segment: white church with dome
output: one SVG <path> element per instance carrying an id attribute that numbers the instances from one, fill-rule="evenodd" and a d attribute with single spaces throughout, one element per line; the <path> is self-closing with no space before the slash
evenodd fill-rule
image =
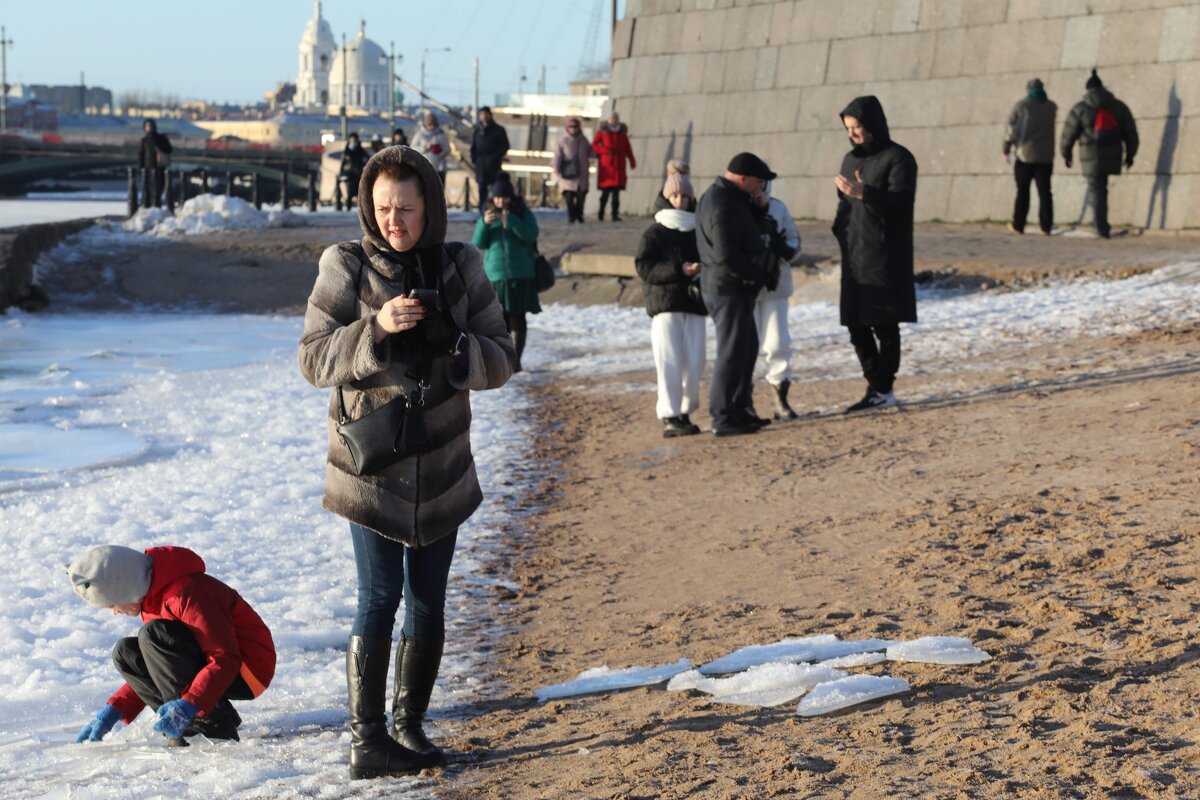
<path id="1" fill-rule="evenodd" d="M 365 20 L 361 24 L 357 37 L 345 43 L 344 48 L 338 46 L 329 23 L 321 17 L 320 1 L 314 3 L 314 16 L 306 25 L 299 48 L 299 75 L 297 81 L 296 105 L 304 110 L 337 115 L 344 104 L 349 115 L 372 114 L 388 110 L 389 74 L 388 56 L 383 49 L 365 36 Z"/>

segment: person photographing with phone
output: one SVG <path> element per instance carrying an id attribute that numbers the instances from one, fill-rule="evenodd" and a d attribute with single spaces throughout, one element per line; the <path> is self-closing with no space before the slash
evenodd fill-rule
<path id="1" fill-rule="evenodd" d="M 422 727 L 441 663 L 445 634 L 445 593 L 458 530 L 483 500 L 470 445 L 470 392 L 498 388 L 510 378 L 517 356 L 479 252 L 467 244 L 445 241 L 447 215 L 443 187 L 434 166 L 415 149 L 394 145 L 373 156 L 366 165 L 359 188 L 359 221 L 364 238 L 329 247 L 320 258 L 319 273 L 310 296 L 299 351 L 300 371 L 314 387 L 334 389 L 327 420 L 328 451 L 323 506 L 349 522 L 357 573 L 357 609 L 348 643 L 346 669 L 351 734 L 350 777 L 356 779 L 410 774 L 446 763 L 444 753 L 428 739 Z M 394 623 L 402 598 L 406 612 L 395 658 L 391 727 L 387 724 L 385 702 Z M 380 418 L 383 435 L 365 441 L 351 432 Z"/>
<path id="2" fill-rule="evenodd" d="M 490 203 L 476 223 L 471 244 L 485 252 L 484 268 L 504 311 L 505 324 L 514 339 L 517 356 L 515 371 L 519 371 L 527 337 L 526 315 L 541 313 L 537 290 L 535 264 L 539 231 L 537 220 L 522 198 L 517 195 L 507 175 L 503 173 L 490 189 Z"/>

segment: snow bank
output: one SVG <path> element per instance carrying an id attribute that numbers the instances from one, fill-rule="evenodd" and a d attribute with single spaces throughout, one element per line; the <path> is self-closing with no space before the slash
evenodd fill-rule
<path id="1" fill-rule="evenodd" d="M 156 236 L 177 236 L 210 233 L 223 230 L 292 227 L 306 226 L 305 218 L 287 209 L 258 210 L 251 204 L 239 198 L 222 195 L 202 194 L 188 200 L 173 215 L 165 208 L 141 209 L 121 226 L 124 230 Z"/>

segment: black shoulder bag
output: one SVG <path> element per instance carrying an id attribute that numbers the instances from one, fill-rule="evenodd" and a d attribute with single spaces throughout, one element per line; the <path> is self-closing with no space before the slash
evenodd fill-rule
<path id="1" fill-rule="evenodd" d="M 408 385 L 408 381 L 402 380 L 403 394 L 357 420 L 349 420 L 345 404 L 342 385 L 337 386 L 339 421 L 337 433 L 350 452 L 356 472 L 360 476 L 373 474 L 409 456 L 428 451 L 429 441 L 423 419 L 424 396 L 428 387 L 428 361 L 422 365 L 421 376 Z M 359 302 L 364 253 L 358 248 L 352 248 L 359 258 L 359 269 L 355 284 L 355 304 Z"/>

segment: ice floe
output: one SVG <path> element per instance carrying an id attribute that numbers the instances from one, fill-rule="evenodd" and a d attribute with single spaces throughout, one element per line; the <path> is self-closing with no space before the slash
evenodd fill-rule
<path id="1" fill-rule="evenodd" d="M 679 674 L 691 669 L 691 663 L 687 658 L 683 658 L 671 665 L 650 667 L 635 667 L 613 670 L 603 666 L 583 671 L 575 680 L 541 688 L 535 691 L 535 695 L 539 701 L 554 699 L 586 694 L 652 685 L 664 682 Z"/>
<path id="2" fill-rule="evenodd" d="M 828 713 L 880 698 L 909 691 L 910 687 L 908 683 L 901 679 L 886 676 L 853 675 L 818 685 L 799 702 L 797 713 L 801 716 L 814 716 Z"/>
<path id="3" fill-rule="evenodd" d="M 827 666 L 786 662 L 774 662 L 751 667 L 744 672 L 725 678 L 713 678 L 705 676 L 696 669 L 676 676 L 668 683 L 667 690 L 678 691 L 693 689 L 710 694 L 715 702 L 754 706 L 774 706 L 796 699 L 814 686 L 846 676 L 845 672 Z"/>
<path id="4" fill-rule="evenodd" d="M 975 664 L 990 660 L 991 656 L 986 652 L 972 645 L 968 639 L 960 637 L 932 636 L 894 644 L 887 648 L 886 654 L 887 660 L 948 665 L 960 665 Z"/>
<path id="5" fill-rule="evenodd" d="M 742 671 L 756 665 L 779 661 L 801 662 L 806 661 L 822 661 L 848 655 L 883 650 L 893 643 L 887 640 L 871 639 L 855 641 L 840 640 L 836 635 L 825 634 L 814 636 L 783 640 L 769 645 L 753 645 L 745 647 L 701 666 L 698 671 L 706 675 L 724 674 Z"/>

